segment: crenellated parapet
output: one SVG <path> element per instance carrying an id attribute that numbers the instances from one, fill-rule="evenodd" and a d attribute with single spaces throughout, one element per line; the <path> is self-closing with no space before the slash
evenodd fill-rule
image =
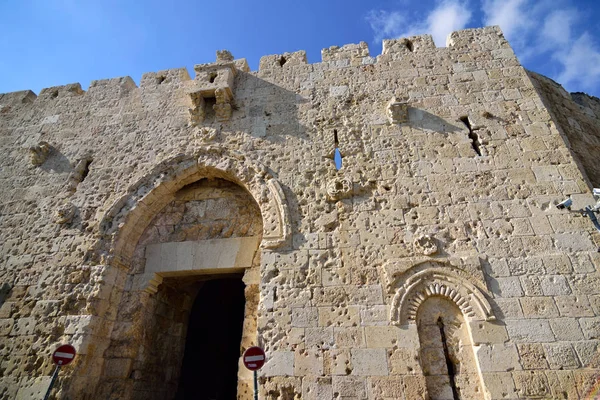
<path id="1" fill-rule="evenodd" d="M 347 44 L 341 47 L 334 46 L 321 50 L 322 62 L 342 62 L 346 61 L 353 66 L 364 64 L 365 58 L 369 58 L 370 55 L 368 46 L 366 42 L 361 42 L 358 44 Z"/>
<path id="2" fill-rule="evenodd" d="M 490 26 L 490 27 L 471 29 L 467 29 L 453 32 L 447 37 L 446 46 L 453 49 L 455 51 L 459 50 L 466 51 L 486 51 L 509 50 L 512 54 L 512 49 L 498 26 Z"/>
<path id="3" fill-rule="evenodd" d="M 436 48 L 432 35 L 421 35 L 419 36 L 413 36 L 405 38 L 386 40 L 383 41 L 383 48 L 382 55 L 394 55 L 394 58 L 412 53 L 422 53 L 435 50 Z"/>
<path id="4" fill-rule="evenodd" d="M 139 91 L 142 97 L 177 89 L 181 89 L 189 110 L 190 123 L 194 126 L 203 123 L 207 113 L 214 114 L 216 121 L 223 122 L 228 121 L 236 107 L 235 98 L 235 80 L 238 72 L 252 73 L 245 59 L 235 59 L 230 52 L 225 50 L 217 52 L 216 62 L 194 65 L 195 74 L 192 79 L 186 68 L 178 68 L 146 73 L 141 77 L 139 88 L 131 77 L 122 77 L 92 81 L 87 91 L 83 90 L 80 84 L 76 83 L 42 89 L 38 97 L 32 91 L 23 91 L 5 94 L 0 94 L 0 104 L 5 112 L 9 112 L 9 107 L 31 104 L 49 106 L 57 99 L 81 97 L 81 101 L 102 101 L 112 99 L 121 99 Z M 354 67 L 388 62 L 417 56 L 426 57 L 448 57 L 455 53 L 470 52 L 488 52 L 491 58 L 518 65 L 513 51 L 498 26 L 463 30 L 452 32 L 448 37 L 446 48 L 437 48 L 431 35 L 420 35 L 403 38 L 384 40 L 382 54 L 378 56 L 371 56 L 367 42 L 326 48 L 321 51 L 321 62 L 313 65 L 323 65 L 329 69 Z M 306 52 L 302 50 L 294 52 L 263 56 L 260 60 L 258 72 L 274 77 L 287 74 L 293 67 L 308 65 Z"/>
<path id="5" fill-rule="evenodd" d="M 259 71 L 270 70 L 277 70 L 281 68 L 288 68 L 295 65 L 307 64 L 307 59 L 306 52 L 303 50 L 300 51 L 273 55 L 269 55 L 261 57 L 259 65 Z"/>

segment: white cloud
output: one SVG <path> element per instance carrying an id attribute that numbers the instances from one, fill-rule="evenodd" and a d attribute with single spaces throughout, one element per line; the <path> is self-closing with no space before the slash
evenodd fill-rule
<path id="1" fill-rule="evenodd" d="M 566 52 L 557 52 L 554 57 L 562 64 L 563 70 L 556 79 L 563 84 L 567 86 L 573 85 L 588 90 L 595 88 L 600 82 L 600 52 L 596 44 L 589 33 L 585 32 L 571 44 Z"/>
<path id="2" fill-rule="evenodd" d="M 562 9 L 553 12 L 545 18 L 541 31 L 543 38 L 553 44 L 560 45 L 567 45 L 571 41 L 572 29 L 572 25 L 576 22 L 577 14 L 574 10 Z"/>
<path id="3" fill-rule="evenodd" d="M 381 10 L 373 10 L 367 14 L 367 20 L 374 32 L 374 41 L 380 41 L 383 39 L 389 39 L 424 34 L 431 34 L 437 46 L 445 46 L 447 36 L 452 32 L 456 30 L 464 29 L 471 19 L 472 14 L 464 1 L 454 0 L 447 0 L 442 2 L 435 8 L 423 19 L 409 24 L 408 14 L 397 11 L 389 12 Z"/>
<path id="4" fill-rule="evenodd" d="M 483 25 L 499 25 L 521 60 L 525 62 L 536 57 L 540 59 L 546 57 L 548 61 L 556 64 L 555 69 L 559 71 L 556 76 L 550 76 L 565 86 L 567 90 L 592 89 L 600 83 L 600 54 L 598 47 L 589 33 L 578 28 L 577 23 L 582 17 L 571 1 L 561 0 L 482 0 L 483 20 Z"/>
<path id="5" fill-rule="evenodd" d="M 432 11 L 428 16 L 425 31 L 420 33 L 431 33 L 437 46 L 445 46 L 447 36 L 452 32 L 457 30 L 464 29 L 471 19 L 471 12 L 464 3 L 456 1 L 448 1 L 443 3 L 437 8 Z"/>
<path id="6" fill-rule="evenodd" d="M 387 12 L 383 10 L 371 10 L 367 15 L 366 19 L 375 33 L 374 41 L 380 42 L 384 39 L 393 38 L 399 36 L 404 28 L 406 21 L 406 17 L 399 12 L 396 11 L 392 12 Z"/>
<path id="7" fill-rule="evenodd" d="M 368 14 L 367 19 L 373 30 L 376 42 L 388 38 L 404 37 L 422 34 L 431 34 L 438 46 L 443 46 L 448 34 L 456 30 L 464 29 L 472 20 L 472 8 L 479 5 L 482 11 L 481 20 L 475 23 L 480 26 L 499 25 L 520 59 L 526 65 L 536 62 L 545 62 L 548 66 L 547 70 L 558 71 L 550 77 L 563 84 L 567 90 L 596 90 L 600 85 L 600 43 L 597 38 L 590 34 L 582 23 L 587 17 L 577 9 L 578 3 L 574 0 L 444 0 L 436 2 L 436 6 L 428 14 L 416 17 L 411 8 L 411 3 L 400 3 L 397 9 L 389 11 L 373 10 Z"/>
<path id="8" fill-rule="evenodd" d="M 499 25 L 503 31 L 505 35 L 509 40 L 516 39 L 519 34 L 526 30 L 531 29 L 534 23 L 529 12 L 531 8 L 525 6 L 529 6 L 527 0 L 483 0 L 482 7 L 484 14 L 484 25 Z"/>

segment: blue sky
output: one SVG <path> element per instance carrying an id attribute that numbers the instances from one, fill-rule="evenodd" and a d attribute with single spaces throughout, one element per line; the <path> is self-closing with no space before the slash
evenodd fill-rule
<path id="1" fill-rule="evenodd" d="M 445 37 L 453 30 L 496 24 L 501 26 L 525 67 L 548 76 L 562 84 L 570 91 L 582 91 L 600 97 L 600 1 L 588 0 L 380 0 L 329 0 L 203 1 L 49 0 L 5 0 L 0 3 L 0 77 L 0 93 L 28 89 L 38 93 L 44 87 L 80 82 L 85 91 L 92 80 L 130 75 L 137 83 L 144 72 L 186 66 L 192 73 L 194 64 L 212 62 L 218 49 L 228 49 L 238 58 L 247 58 L 252 70 L 257 70 L 260 56 L 306 49 L 309 62 L 320 62 L 320 49 L 330 46 L 367 41 L 372 55 L 381 54 L 381 38 L 392 38 L 424 33 L 432 34 L 438 46 L 445 46 Z"/>

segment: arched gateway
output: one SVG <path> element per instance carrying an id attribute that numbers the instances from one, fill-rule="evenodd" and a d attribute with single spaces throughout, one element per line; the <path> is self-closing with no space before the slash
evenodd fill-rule
<path id="1" fill-rule="evenodd" d="M 236 393 L 250 393 L 251 375 L 238 367 L 241 351 L 256 343 L 256 318 L 260 257 L 260 248 L 283 246 L 288 240 L 288 213 L 282 190 L 266 169 L 242 157 L 215 149 L 208 149 L 192 156 L 181 156 L 161 164 L 132 187 L 124 198 L 117 200 L 106 214 L 101 225 L 104 238 L 95 251 L 96 261 L 104 260 L 112 280 L 100 284 L 100 290 L 107 299 L 106 307 L 91 318 L 98 320 L 90 330 L 88 359 L 99 366 L 94 380 L 94 398 L 115 399 L 222 399 L 235 397 Z"/>

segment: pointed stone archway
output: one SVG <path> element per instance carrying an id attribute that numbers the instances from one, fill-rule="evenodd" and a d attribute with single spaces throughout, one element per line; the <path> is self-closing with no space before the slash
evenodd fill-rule
<path id="1" fill-rule="evenodd" d="M 92 384 L 88 390 L 94 396 L 109 399 L 172 399 L 176 395 L 190 313 L 195 298 L 206 281 L 234 277 L 244 282 L 244 315 L 239 343 L 239 355 L 247 347 L 257 344 L 256 319 L 259 297 L 258 285 L 261 249 L 286 246 L 290 237 L 289 215 L 281 187 L 265 168 L 242 157 L 213 149 L 206 149 L 192 156 L 180 156 L 163 163 L 128 190 L 128 195 L 115 201 L 106 213 L 100 226 L 103 237 L 91 254 L 95 262 L 105 269 L 107 279 L 99 284 L 99 290 L 107 300 L 104 308 L 90 317 L 93 321 L 81 347 L 84 351 L 83 356 L 95 364 L 96 369 L 78 371 L 82 380 Z M 238 396 L 251 396 L 251 375 L 238 369 Z"/>

